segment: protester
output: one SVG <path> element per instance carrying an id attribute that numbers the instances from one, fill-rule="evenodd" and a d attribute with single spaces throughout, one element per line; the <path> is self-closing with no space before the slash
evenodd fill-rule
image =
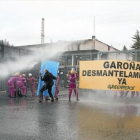
<path id="1" fill-rule="evenodd" d="M 60 82 L 59 72 L 56 80 L 55 91 L 55 92 L 54 96 L 56 100 L 58 100 L 59 88 L 59 80 Z"/>
<path id="2" fill-rule="evenodd" d="M 131 91 L 131 97 L 132 99 L 135 95 L 136 92 L 136 96 L 139 97 L 139 92 L 137 91 Z M 125 96 L 126 97 L 129 92 L 130 91 L 126 91 Z"/>
<path id="3" fill-rule="evenodd" d="M 23 82 L 25 87 L 26 87 L 26 96 L 27 94 L 27 79 L 25 74 L 22 74 L 22 76 L 24 80 Z"/>
<path id="4" fill-rule="evenodd" d="M 16 83 L 17 92 L 20 88 L 20 91 L 22 88 L 22 96 L 26 97 L 26 88 L 24 84 L 25 80 L 25 78 L 21 75 L 20 74 L 17 78 Z"/>
<path id="5" fill-rule="evenodd" d="M 27 80 L 29 81 L 30 87 L 32 94 L 32 96 L 35 96 L 35 87 L 37 79 L 34 78 L 30 72 L 29 74 L 29 78 Z"/>
<path id="6" fill-rule="evenodd" d="M 117 98 L 117 93 L 121 94 L 120 95 L 120 97 L 123 97 L 125 93 L 125 91 L 121 90 L 115 90 L 114 93 L 114 98 Z"/>
<path id="7" fill-rule="evenodd" d="M 54 99 L 52 93 L 52 87 L 54 83 L 53 80 L 54 78 L 56 81 L 56 77 L 46 69 L 44 69 L 44 76 L 41 75 L 41 74 L 40 72 L 41 79 L 43 82 L 44 80 L 44 85 L 41 87 L 39 95 L 40 95 L 39 98 L 39 103 L 43 102 L 43 91 L 48 90 L 48 92 L 51 98 L 51 101 L 54 102 Z"/>
<path id="8" fill-rule="evenodd" d="M 15 88 L 15 97 L 18 97 L 16 96 L 21 97 L 22 97 L 21 90 L 17 85 L 17 79 L 19 78 L 20 74 L 18 71 L 16 74 L 15 72 L 16 77 Z"/>
<path id="9" fill-rule="evenodd" d="M 12 77 L 11 76 L 7 83 L 9 88 L 9 97 L 11 98 L 15 98 L 15 92 L 16 86 L 15 88 L 16 78 L 17 80 L 16 74 L 13 74 Z"/>
<path id="10" fill-rule="evenodd" d="M 77 88 L 76 85 L 76 79 L 78 78 L 78 74 L 76 73 L 74 72 L 76 71 L 71 70 L 70 74 L 69 75 L 69 81 L 70 79 L 69 88 L 69 102 L 71 99 L 72 90 L 74 90 L 74 91 L 77 101 L 79 101 Z"/>

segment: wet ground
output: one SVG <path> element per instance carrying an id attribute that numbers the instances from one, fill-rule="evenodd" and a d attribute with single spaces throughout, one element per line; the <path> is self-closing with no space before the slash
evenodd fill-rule
<path id="1" fill-rule="evenodd" d="M 108 91 L 96 92 L 98 91 L 79 91 L 80 101 L 77 102 L 73 94 L 72 99 L 69 103 L 67 96 L 67 91 L 62 91 L 59 97 L 59 101 L 52 102 L 48 101 L 40 104 L 37 97 L 32 97 L 30 91 L 26 98 L 8 98 L 6 93 L 0 92 L 0 140 L 140 140 L 140 96 L 138 99 L 137 97 L 131 98 L 129 94 L 128 97 L 120 97 L 114 98 L 113 93 L 109 93 Z"/>

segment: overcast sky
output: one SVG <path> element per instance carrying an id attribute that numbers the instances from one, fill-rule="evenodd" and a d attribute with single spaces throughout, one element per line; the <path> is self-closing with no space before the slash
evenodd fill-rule
<path id="1" fill-rule="evenodd" d="M 105 1 L 107 0 L 101 1 L 0 1 L 0 41 L 5 39 L 15 46 L 22 45 L 40 44 L 41 40 L 41 19 L 44 18 L 45 20 L 45 43 L 49 43 L 52 38 L 53 43 L 59 40 L 65 40 L 69 41 L 72 40 L 76 40 L 91 39 L 94 32 L 94 16 L 95 18 L 95 35 L 97 39 L 120 50 L 122 49 L 125 44 L 129 50 L 133 42 L 132 38 L 136 31 L 136 30 L 140 30 L 140 1 L 136 0 L 130 0 L 124 1 L 119 0 L 115 1 L 116 0 Z"/>

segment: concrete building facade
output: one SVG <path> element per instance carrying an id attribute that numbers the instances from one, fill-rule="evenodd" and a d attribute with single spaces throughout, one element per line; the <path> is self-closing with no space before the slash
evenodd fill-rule
<path id="1" fill-rule="evenodd" d="M 15 61 L 22 56 L 24 56 L 32 54 L 32 53 L 37 51 L 41 51 L 43 52 L 45 50 L 49 53 L 50 50 L 56 51 L 57 49 L 59 55 L 56 57 L 51 59 L 60 62 L 60 67 L 59 72 L 60 70 L 61 85 L 62 87 L 66 87 L 67 85 L 67 80 L 66 76 L 68 72 L 72 69 L 74 69 L 77 71 L 79 71 L 79 61 L 84 60 L 93 60 L 108 59 L 112 58 L 110 54 L 110 52 L 119 52 L 119 50 L 96 39 L 85 39 L 87 40 L 69 41 L 60 41 L 53 43 L 38 44 L 32 45 L 19 46 L 11 47 L 4 45 L 1 42 L 0 47 L 0 59 L 3 63 L 9 60 L 10 61 Z M 40 61 L 37 62 L 39 63 L 35 65 L 33 69 L 29 70 L 36 76 L 37 79 L 38 72 L 40 68 Z M 1 85 L 2 82 L 0 80 L 0 90 L 4 88 Z M 30 71 L 27 71 L 23 73 L 27 73 Z"/>

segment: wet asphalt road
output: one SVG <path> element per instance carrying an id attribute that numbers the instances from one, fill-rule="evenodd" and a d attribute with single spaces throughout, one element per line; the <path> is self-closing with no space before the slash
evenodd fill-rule
<path id="1" fill-rule="evenodd" d="M 128 97 L 120 97 L 114 98 L 113 93 L 108 92 L 83 91 L 79 91 L 80 101 L 77 102 L 73 94 L 72 99 L 69 103 L 67 96 L 67 91 L 62 91 L 59 97 L 59 101 L 55 101 L 53 104 L 51 101 L 45 101 L 40 104 L 37 97 L 32 97 L 30 91 L 26 98 L 15 98 L 15 99 L 7 97 L 7 93 L 0 92 L 0 140 L 140 140 L 140 96 L 138 99 L 137 97 L 131 98 L 128 94 Z"/>

